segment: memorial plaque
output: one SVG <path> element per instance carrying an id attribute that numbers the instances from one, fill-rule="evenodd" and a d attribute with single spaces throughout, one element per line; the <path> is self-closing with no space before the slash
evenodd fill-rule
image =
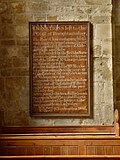
<path id="1" fill-rule="evenodd" d="M 31 116 L 61 116 L 59 117 L 66 116 L 75 116 L 73 117 L 80 116 L 90 116 L 90 43 L 89 45 L 90 37 L 90 22 L 30 22 L 29 28 L 30 32 L 30 104 Z"/>

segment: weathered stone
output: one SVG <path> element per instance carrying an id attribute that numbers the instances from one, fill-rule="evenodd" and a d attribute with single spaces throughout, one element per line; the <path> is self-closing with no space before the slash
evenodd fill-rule
<path id="1" fill-rule="evenodd" d="M 112 37 L 112 34 L 111 29 L 112 29 L 110 24 L 98 24 L 97 23 L 96 28 L 95 34 L 96 38 L 103 39 L 107 39 Z"/>
<path id="2" fill-rule="evenodd" d="M 1 17 L 1 23 L 4 24 L 13 24 L 15 20 L 14 17 L 14 15 L 6 13 L 4 14 L 2 14 Z M 8 26 L 7 25 L 7 27 L 8 27 Z"/>
<path id="3" fill-rule="evenodd" d="M 23 40 L 19 39 L 17 41 L 17 45 L 26 47 L 29 46 L 29 40 L 27 39 L 21 39 Z"/>
<path id="4" fill-rule="evenodd" d="M 89 7 L 84 7 L 84 12 L 89 15 L 91 14 L 95 14 L 97 12 L 98 8 L 98 6 L 91 6 Z"/>
<path id="5" fill-rule="evenodd" d="M 48 4 L 44 1 L 38 2 L 40 1 L 32 0 L 34 1 L 30 1 L 28 5 L 29 5 L 29 10 L 33 12 L 46 12 L 48 8 Z"/>
<path id="6" fill-rule="evenodd" d="M 104 5 L 100 6 L 97 12 L 100 16 L 100 13 L 102 15 L 106 15 L 107 17 L 107 15 L 111 16 L 112 10 L 112 5 L 105 5 L 103 6 Z"/>
<path id="7" fill-rule="evenodd" d="M 0 66 L 1 70 L 3 67 L 3 69 L 6 68 L 11 68 L 12 66 L 12 59 L 8 58 L 2 59 L 4 58 L 0 58 Z"/>
<path id="8" fill-rule="evenodd" d="M 8 58 L 9 57 L 13 57 L 20 56 L 19 52 L 19 48 L 15 46 L 11 46 L 7 47 Z"/>
<path id="9" fill-rule="evenodd" d="M 112 60 L 110 60 L 106 58 L 102 59 L 103 58 L 95 58 L 94 61 L 94 70 L 93 68 L 94 74 L 94 81 L 98 82 L 101 81 L 105 81 L 103 80 L 107 81 L 105 80 L 110 81 L 111 81 L 112 77 L 112 73 L 111 64 L 110 64 Z"/>
<path id="10" fill-rule="evenodd" d="M 27 57 L 29 56 L 29 47 L 21 47 L 20 50 L 19 54 L 22 56 Z"/>
<path id="11" fill-rule="evenodd" d="M 18 59 L 18 57 L 14 57 L 13 60 L 13 67 L 27 67 L 28 65 L 28 58 L 19 57 Z"/>
<path id="12" fill-rule="evenodd" d="M 12 78 L 10 77 L 11 78 L 6 78 L 6 91 L 7 89 L 6 96 L 6 102 L 8 102 L 8 107 L 9 105 L 9 103 L 12 101 L 16 101 L 17 99 L 19 103 L 20 99 L 20 97 L 26 86 L 26 79 L 25 78 L 17 77 Z M 17 109 L 17 106 L 16 107 Z"/>
<path id="13" fill-rule="evenodd" d="M 107 4 L 111 4 L 113 2 L 110 0 L 85 0 L 86 4 L 91 5 L 100 5 Z"/>
<path id="14" fill-rule="evenodd" d="M 84 14 L 84 7 L 77 6 L 79 7 L 77 7 L 77 12 L 80 14 Z"/>
<path id="15" fill-rule="evenodd" d="M 8 6 L 6 2 L 0 2 L 0 14 L 6 12 L 8 10 Z"/>
<path id="16" fill-rule="evenodd" d="M 28 28 L 27 26 L 17 26 L 16 29 L 16 34 L 17 38 L 28 38 L 29 34 L 27 33 L 29 33 Z"/>
<path id="17" fill-rule="evenodd" d="M 91 22 L 98 24 L 107 24 L 111 23 L 111 17 L 109 16 L 93 16 L 91 20 Z"/>
<path id="18" fill-rule="evenodd" d="M 104 82 L 95 82 L 93 87 L 93 91 L 94 95 L 93 100 L 95 105 L 98 104 L 100 104 L 105 103 L 104 94 Z"/>
<path id="19" fill-rule="evenodd" d="M 26 9 L 26 2 L 25 1 L 21 2 L 19 1 L 15 1 L 17 2 L 13 2 L 9 3 L 10 7 L 9 5 L 10 9 L 10 11 L 13 13 L 24 13 Z"/>
<path id="20" fill-rule="evenodd" d="M 27 24 L 27 26 L 29 21 L 33 21 L 33 16 L 28 14 L 29 15 L 20 14 L 16 14 L 15 17 L 15 23 L 18 25 L 23 25 Z"/>
<path id="21" fill-rule="evenodd" d="M 1 57 L 7 57 L 9 55 L 8 51 L 6 47 L 4 47 L 2 48 L 1 46 L 0 51 Z"/>
<path id="22" fill-rule="evenodd" d="M 102 41 L 102 54 L 105 58 L 106 57 L 112 58 L 112 41 L 110 40 L 104 40 L 106 41 Z"/>
<path id="23" fill-rule="evenodd" d="M 1 45 L 5 46 L 14 45 L 15 45 L 15 40 L 1 40 Z"/>
<path id="24" fill-rule="evenodd" d="M 11 69 L 2 69 L 1 72 L 1 76 L 2 76 L 6 77 L 11 76 Z"/>
<path id="25" fill-rule="evenodd" d="M 104 84 L 104 96 L 105 104 L 109 105 L 113 105 L 113 83 L 111 82 L 106 81 Z"/>
<path id="26" fill-rule="evenodd" d="M 29 123 L 29 118 L 26 117 L 28 117 L 28 113 L 26 113 L 26 112 L 21 109 L 23 108 L 20 108 L 18 109 L 19 106 L 17 107 L 17 102 L 16 104 L 13 100 L 12 108 L 14 108 L 14 110 L 12 109 L 8 109 L 6 110 L 4 115 L 5 119 L 5 123 L 4 121 L 5 125 L 11 126 L 12 125 L 16 126 L 15 125 L 23 126 L 24 125 L 28 125 Z M 17 112 L 15 108 L 16 108 L 19 110 Z"/>
<path id="27" fill-rule="evenodd" d="M 13 69 L 12 72 L 12 76 L 21 76 L 19 77 L 24 76 L 29 76 L 29 69 L 27 68 L 15 68 L 17 69 Z"/>
<path id="28" fill-rule="evenodd" d="M 55 16 L 48 16 L 47 19 L 49 21 L 57 21 L 57 18 L 59 17 Z"/>
<path id="29" fill-rule="evenodd" d="M 34 14 L 33 17 L 33 21 L 38 21 L 36 22 L 42 21 L 46 21 L 47 17 L 45 13 L 45 15 L 41 14 L 43 15 Z"/>
<path id="30" fill-rule="evenodd" d="M 2 27 L 1 32 L 1 38 L 4 39 L 8 39 L 6 38 L 10 39 L 14 39 L 15 33 L 15 27 L 10 25 L 6 25 Z"/>
<path id="31" fill-rule="evenodd" d="M 94 45 L 93 52 L 93 56 L 96 57 L 100 57 L 101 55 L 101 45 L 100 44 L 98 45 Z"/>

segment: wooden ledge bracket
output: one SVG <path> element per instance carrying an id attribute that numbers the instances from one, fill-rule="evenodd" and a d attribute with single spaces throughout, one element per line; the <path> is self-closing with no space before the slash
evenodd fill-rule
<path id="1" fill-rule="evenodd" d="M 116 136 L 119 136 L 119 113 L 117 108 L 115 111 L 114 118 L 114 122 L 115 132 Z"/>

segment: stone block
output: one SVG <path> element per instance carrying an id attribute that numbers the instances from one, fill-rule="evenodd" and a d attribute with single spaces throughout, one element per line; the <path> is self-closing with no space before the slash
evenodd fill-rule
<path id="1" fill-rule="evenodd" d="M 93 73 L 93 80 L 97 82 L 102 81 L 107 81 L 105 80 L 110 81 L 112 80 L 112 60 L 107 58 L 94 58 Z"/>
<path id="2" fill-rule="evenodd" d="M 96 26 L 95 37 L 101 39 L 101 40 L 105 39 L 112 38 L 112 30 L 110 29 L 112 29 L 110 24 L 97 24 Z"/>
<path id="3" fill-rule="evenodd" d="M 9 4 L 10 12 L 13 13 L 25 13 L 26 9 L 26 1 L 15 1 L 10 3 Z"/>
<path id="4" fill-rule="evenodd" d="M 24 47 L 28 47 L 29 45 L 29 39 L 19 39 L 19 37 L 16 41 L 18 46 Z"/>
<path id="5" fill-rule="evenodd" d="M 100 104 L 105 103 L 104 94 L 104 82 L 95 82 L 93 86 L 93 101 L 95 105 L 96 105 Z"/>
<path id="6" fill-rule="evenodd" d="M 0 58 L 0 68 L 2 69 L 7 68 L 11 68 L 12 66 L 12 59 L 10 58 L 4 58 L 6 59 Z"/>
<path id="7" fill-rule="evenodd" d="M 20 50 L 19 54 L 24 57 L 29 57 L 30 56 L 29 53 L 29 47 L 21 47 Z"/>
<path id="8" fill-rule="evenodd" d="M 11 69 L 2 69 L 1 72 L 1 76 L 6 77 L 12 76 L 11 75 Z"/>
<path id="9" fill-rule="evenodd" d="M 29 76 L 29 69 L 27 68 L 15 68 L 17 69 L 12 69 L 12 76 L 16 76 L 14 77 L 19 76 L 17 77 L 21 76 L 19 77 L 24 76 L 22 77 L 26 76 Z"/>
<path id="10" fill-rule="evenodd" d="M 99 7 L 96 14 L 107 16 L 110 16 L 111 18 L 112 10 L 112 5 L 103 5 Z"/>
<path id="11" fill-rule="evenodd" d="M 94 16 L 91 18 L 91 22 L 97 24 L 110 24 L 111 22 L 111 17 L 109 16 Z"/>
<path id="12" fill-rule="evenodd" d="M 48 16 L 47 19 L 49 21 L 57 21 L 58 17 L 56 16 Z"/>
<path id="13" fill-rule="evenodd" d="M 83 0 L 87 3 L 85 4 L 92 5 L 98 5 L 111 4 L 113 2 L 110 0 Z"/>
<path id="14" fill-rule="evenodd" d="M 12 39 L 8 40 L 1 40 L 1 45 L 4 46 L 8 46 L 15 45 L 15 40 L 10 40 Z"/>
<path id="15" fill-rule="evenodd" d="M 96 45 L 94 45 L 93 52 L 93 56 L 96 57 L 100 57 L 101 55 L 101 48 L 102 48 L 100 44 L 100 43 Z"/>
<path id="16" fill-rule="evenodd" d="M 17 58 L 19 57 L 14 57 L 13 60 L 13 67 L 27 67 L 29 63 L 28 62 L 28 58 L 24 57 L 26 58 L 22 57 Z"/>
<path id="17" fill-rule="evenodd" d="M 110 82 L 106 81 L 104 84 L 104 96 L 105 104 L 109 105 L 113 105 L 113 82 L 112 81 Z"/>
<path id="18" fill-rule="evenodd" d="M 31 12 L 38 12 L 36 13 L 41 12 L 42 13 L 47 11 L 48 9 L 48 3 L 44 1 L 41 1 L 33 0 L 29 2 L 28 5 L 28 10 Z"/>
<path id="19" fill-rule="evenodd" d="M 0 14 L 2 14 L 8 11 L 8 4 L 5 2 L 0 2 Z"/>
<path id="20" fill-rule="evenodd" d="M 1 28 L 1 37 L 0 38 L 3 39 L 14 39 L 15 35 L 15 26 L 11 25 L 3 25 Z"/>
<path id="21" fill-rule="evenodd" d="M 14 15 L 13 14 L 3 13 L 5 14 L 1 14 L 1 21 L 2 25 L 5 24 L 13 24 L 15 21 Z"/>
<path id="22" fill-rule="evenodd" d="M 17 38 L 28 38 L 29 37 L 29 33 L 28 28 L 27 26 L 16 26 L 16 34 Z"/>
<path id="23" fill-rule="evenodd" d="M 45 14 L 40 15 L 42 14 L 34 14 L 33 17 L 33 21 L 38 21 L 36 22 L 42 21 L 46 21 L 47 17 L 47 15 Z"/>
<path id="24" fill-rule="evenodd" d="M 18 25 L 28 25 L 29 22 L 33 21 L 33 16 L 30 14 L 24 15 L 26 14 L 16 14 L 15 17 L 15 23 Z"/>
<path id="25" fill-rule="evenodd" d="M 112 40 L 110 39 L 108 40 L 106 40 L 102 41 L 102 45 L 101 43 L 102 47 L 102 53 L 103 57 L 107 57 L 110 58 L 111 57 L 112 59 Z"/>
<path id="26" fill-rule="evenodd" d="M 84 9 L 84 13 L 88 15 L 93 15 L 97 12 L 98 8 L 98 6 L 91 6 L 93 5 L 89 6 L 83 7 Z"/>

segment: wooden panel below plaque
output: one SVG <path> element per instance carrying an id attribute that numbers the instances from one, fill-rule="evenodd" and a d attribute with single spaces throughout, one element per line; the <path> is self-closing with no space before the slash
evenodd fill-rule
<path id="1" fill-rule="evenodd" d="M 30 90 L 31 94 L 30 95 L 31 115 L 34 116 L 90 116 L 90 43 L 89 45 L 90 37 L 90 26 L 89 22 L 30 22 L 30 83 Z"/>

